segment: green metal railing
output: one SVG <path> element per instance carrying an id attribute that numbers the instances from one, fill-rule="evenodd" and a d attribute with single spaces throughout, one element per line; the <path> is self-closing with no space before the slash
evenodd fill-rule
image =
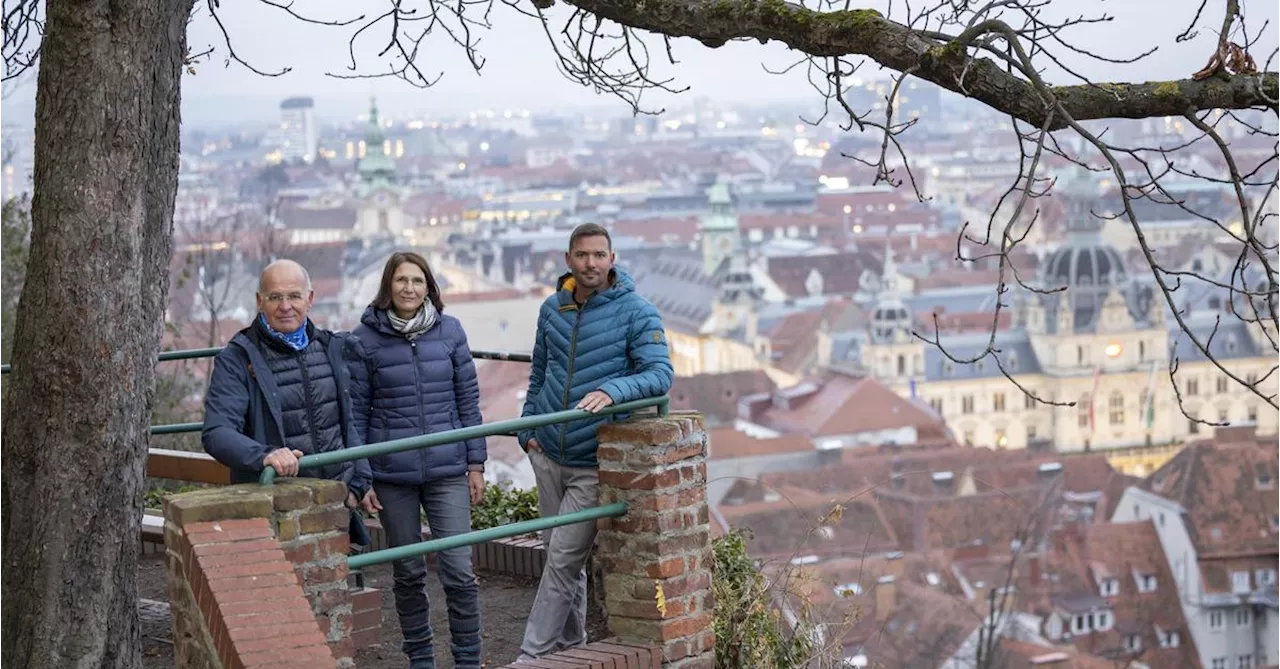
<path id="1" fill-rule="evenodd" d="M 514 523 L 432 540 L 349 556 L 348 565 L 350 569 L 359 569 L 374 565 L 464 546 L 469 546 L 487 541 L 521 535 L 571 524 L 595 520 L 601 518 L 623 516 L 627 510 L 626 502 L 618 502 L 608 505 L 592 507 L 569 513 Z"/>
<path id="2" fill-rule="evenodd" d="M 311 468 L 418 449 L 450 444 L 475 438 L 518 433 L 523 430 L 589 418 L 595 416 L 628 413 L 641 409 L 657 407 L 659 415 L 667 415 L 668 398 L 663 396 L 620 403 L 607 407 L 596 413 L 576 409 L 500 421 L 424 435 L 405 438 L 323 453 L 306 455 L 299 459 L 299 468 Z M 270 486 L 277 474 L 273 467 L 266 467 L 260 478 L 260 482 Z"/>

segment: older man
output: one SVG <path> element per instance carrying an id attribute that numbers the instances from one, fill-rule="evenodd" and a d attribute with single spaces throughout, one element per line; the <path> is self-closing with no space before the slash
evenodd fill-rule
<path id="1" fill-rule="evenodd" d="M 259 312 L 253 323 L 239 332 L 217 356 L 206 397 L 202 443 L 207 452 L 230 469 L 233 483 L 254 481 L 267 465 L 283 476 L 306 476 L 343 481 L 349 488 L 348 504 L 352 508 L 370 486 L 371 474 L 366 459 L 299 471 L 299 457 L 362 445 L 359 433 L 353 428 L 348 385 L 348 374 L 343 355 L 344 337 L 315 327 L 308 318 L 314 296 L 308 272 L 298 263 L 286 259 L 269 264 L 261 274 L 256 299 Z M 353 515 L 353 541 L 366 544 L 362 528 Z"/>

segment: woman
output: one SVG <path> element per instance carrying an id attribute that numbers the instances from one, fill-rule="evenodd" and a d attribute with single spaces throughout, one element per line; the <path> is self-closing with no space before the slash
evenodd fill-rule
<path id="1" fill-rule="evenodd" d="M 378 293 L 354 333 L 357 355 L 349 362 L 355 426 L 370 444 L 482 424 L 477 378 L 464 330 L 457 319 L 444 314 L 439 288 L 425 260 L 415 252 L 394 253 L 385 265 Z M 420 509 L 424 510 L 433 539 L 470 531 L 470 507 L 483 496 L 486 447 L 483 437 L 447 445 L 411 450 L 370 459 L 374 484 L 360 502 L 367 512 L 377 512 L 391 547 L 421 542 Z M 446 596 L 454 662 L 459 669 L 481 667 L 481 642 L 478 588 L 472 567 L 470 546 L 438 552 L 439 576 Z M 395 561 L 393 590 L 404 639 L 402 647 L 413 669 L 433 669 L 435 665 L 424 556 Z"/>

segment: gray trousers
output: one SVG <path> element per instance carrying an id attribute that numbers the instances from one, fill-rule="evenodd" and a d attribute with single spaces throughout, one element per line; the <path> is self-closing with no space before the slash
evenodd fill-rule
<path id="1" fill-rule="evenodd" d="M 425 511 L 433 539 L 470 532 L 470 505 L 468 479 L 464 475 L 430 482 L 419 486 L 403 486 L 376 481 L 373 485 L 383 508 L 379 515 L 391 547 L 421 542 L 421 511 Z M 454 664 L 459 669 L 478 669 L 481 665 L 482 643 L 478 586 L 472 567 L 471 550 L 469 546 L 440 551 L 437 555 L 439 578 L 445 594 Z M 430 604 L 426 589 L 426 558 L 419 556 L 395 561 L 393 565 L 393 591 L 403 635 L 402 649 L 409 659 L 411 669 L 433 669 L 435 665 L 433 635 L 430 619 Z"/>
<path id="2" fill-rule="evenodd" d="M 521 650 L 523 654 L 537 657 L 586 644 L 587 573 L 585 569 L 596 535 L 596 526 L 594 520 L 555 528 L 543 532 L 542 539 L 547 548 L 547 560 L 529 617 Z M 546 517 L 568 513 L 597 505 L 598 469 L 567 467 L 556 463 L 540 452 L 531 451 L 529 455 L 537 486 L 540 516 Z"/>

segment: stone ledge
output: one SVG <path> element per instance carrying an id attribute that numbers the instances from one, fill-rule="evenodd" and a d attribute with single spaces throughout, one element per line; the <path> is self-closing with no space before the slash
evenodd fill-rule
<path id="1" fill-rule="evenodd" d="M 660 648 L 625 643 L 613 638 L 541 657 L 531 662 L 506 664 L 509 669 L 660 669 L 662 660 Z"/>

